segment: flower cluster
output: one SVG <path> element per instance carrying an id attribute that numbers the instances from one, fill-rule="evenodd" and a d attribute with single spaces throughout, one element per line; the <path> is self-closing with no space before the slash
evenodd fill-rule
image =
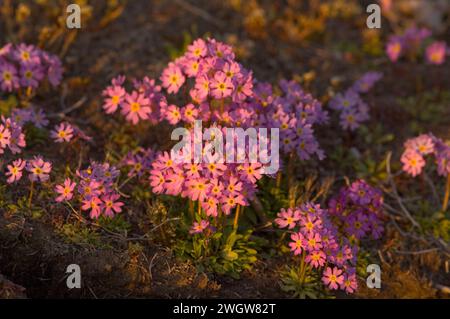
<path id="1" fill-rule="evenodd" d="M 43 128 L 48 126 L 49 122 L 45 113 L 43 110 L 34 106 L 30 106 L 25 108 L 14 108 L 11 113 L 11 117 L 18 125 L 23 126 L 28 123 L 30 123 L 38 128 Z"/>
<path id="2" fill-rule="evenodd" d="M 142 177 L 145 173 L 150 171 L 154 160 L 157 153 L 151 148 L 144 148 L 140 147 L 135 150 L 128 153 L 121 161 L 121 166 L 129 169 L 128 173 L 128 177 L 131 177 L 135 176 Z"/>
<path id="3" fill-rule="evenodd" d="M 7 183 L 10 184 L 20 181 L 23 175 L 23 171 L 24 169 L 29 172 L 28 176 L 30 181 L 35 182 L 45 182 L 49 180 L 49 175 L 52 169 L 52 165 L 51 162 L 46 161 L 39 155 L 33 157 L 33 159 L 27 160 L 20 159 L 20 158 L 13 161 L 7 166 L 7 170 L 5 174 L 7 177 Z"/>
<path id="4" fill-rule="evenodd" d="M 383 212 L 382 208 L 383 200 L 382 194 L 380 190 L 371 186 L 363 180 L 357 180 L 348 187 L 342 188 L 337 196 L 331 199 L 329 203 L 329 213 L 335 219 L 335 223 L 339 226 L 343 234 L 352 241 L 359 240 L 368 237 L 375 239 L 380 238 L 383 231 Z"/>
<path id="5" fill-rule="evenodd" d="M 369 106 L 361 99 L 361 94 L 366 93 L 372 88 L 375 83 L 381 79 L 382 74 L 378 72 L 367 72 L 343 93 L 338 93 L 331 99 L 329 104 L 330 108 L 340 112 L 340 124 L 343 129 L 347 129 L 352 131 L 359 127 L 361 124 L 369 119 Z"/>
<path id="6" fill-rule="evenodd" d="M 253 79 L 252 72 L 247 70 L 235 60 L 235 56 L 231 47 L 213 39 L 196 39 L 187 49 L 184 55 L 171 62 L 163 71 L 161 77 L 162 85 L 169 94 L 176 94 L 183 85 L 187 85 L 190 98 L 189 102 L 181 108 L 173 104 L 164 106 L 162 110 L 163 117 L 173 124 L 181 120 L 188 123 L 192 123 L 196 119 L 200 118 L 205 121 L 219 122 L 224 124 L 248 122 L 247 112 L 243 112 L 247 99 L 253 95 Z"/>
<path id="7" fill-rule="evenodd" d="M 13 119 L 2 116 L 0 123 L 0 155 L 5 153 L 5 150 L 7 147 L 12 154 L 16 154 L 20 153 L 22 149 L 26 146 L 25 135 L 23 132 L 22 126 L 14 121 Z"/>
<path id="8" fill-rule="evenodd" d="M 112 217 L 116 214 L 122 211 L 123 202 L 119 201 L 121 196 L 118 192 L 115 186 L 115 179 L 119 176 L 120 172 L 113 166 L 108 163 L 102 163 L 92 162 L 90 166 L 86 169 L 75 172 L 79 182 L 75 182 L 68 178 L 61 185 L 57 185 L 55 190 L 58 195 L 56 198 L 56 202 L 69 201 L 73 200 L 76 187 L 81 203 L 81 210 L 90 212 L 90 218 L 98 218 L 102 215 Z"/>
<path id="9" fill-rule="evenodd" d="M 165 98 L 161 93 L 161 87 L 155 84 L 155 80 L 145 77 L 141 81 L 137 80 L 132 81 L 132 89 L 129 93 L 124 86 L 126 80 L 125 76 L 118 76 L 112 80 L 111 84 L 102 93 L 104 97 L 103 109 L 108 114 L 114 114 L 119 108 L 122 115 L 125 116 L 125 119 L 135 125 L 140 121 L 147 120 L 154 124 L 161 120 L 161 115 L 160 113 L 161 105 L 167 105 Z"/>
<path id="10" fill-rule="evenodd" d="M 294 209 L 283 209 L 279 212 L 275 222 L 280 228 L 287 228 L 291 233 L 289 246 L 294 256 L 301 256 L 301 263 L 305 263 L 313 270 L 322 271 L 322 282 L 331 290 L 342 289 L 348 293 L 352 293 L 357 289 L 356 272 L 355 268 L 358 246 L 351 246 L 349 242 L 345 237 L 341 237 L 337 229 L 330 220 L 328 211 L 313 203 L 309 202 Z"/>
<path id="11" fill-rule="evenodd" d="M 402 56 L 413 57 L 417 56 L 424 45 L 425 40 L 431 36 L 431 31 L 427 30 L 429 29 L 413 27 L 408 28 L 402 35 L 392 35 L 389 39 L 386 48 L 386 52 L 389 58 L 393 62 L 397 62 Z M 425 54 L 427 63 L 439 65 L 445 63 L 445 58 L 448 53 L 449 52 L 445 42 L 439 41 L 434 41 L 426 47 Z"/>
<path id="12" fill-rule="evenodd" d="M 61 62 L 59 58 L 32 45 L 27 45 L 22 43 L 18 45 L 8 44 L 0 49 L 0 91 L 11 92 L 18 90 L 20 88 L 31 88 L 35 89 L 39 87 L 40 83 L 46 78 L 52 86 L 56 86 L 61 82 L 63 70 Z"/>
<path id="13" fill-rule="evenodd" d="M 425 156 L 430 155 L 434 155 L 437 166 L 437 171 L 440 176 L 446 176 L 450 174 L 450 146 L 446 144 L 443 140 L 438 138 L 431 134 L 423 134 L 408 140 L 404 144 L 405 149 L 401 157 L 401 161 L 403 165 L 403 170 L 414 177 L 421 173 L 426 164 Z"/>
<path id="14" fill-rule="evenodd" d="M 257 115 L 251 125 L 258 127 L 262 127 L 279 128 L 280 134 L 281 150 L 287 154 L 295 152 L 301 160 L 307 160 L 316 154 L 320 160 L 325 157 L 314 134 L 313 126 L 326 123 L 328 120 L 328 113 L 324 111 L 320 102 L 315 99 L 312 95 L 307 93 L 295 81 L 289 81 L 282 79 L 280 83 L 282 94 L 278 96 L 273 93 L 273 89 L 271 85 L 266 83 L 256 83 L 254 91 L 254 96 L 251 103 L 255 105 Z"/>
<path id="15" fill-rule="evenodd" d="M 217 158 L 218 153 L 212 153 L 211 148 L 212 144 L 208 140 L 203 147 L 204 153 L 202 163 L 196 163 L 192 160 L 183 161 L 182 158 L 172 158 L 168 152 L 160 152 L 152 164 L 152 169 L 150 173 L 150 183 L 154 193 L 159 194 L 164 193 L 170 195 L 176 196 L 180 195 L 184 198 L 188 198 L 193 201 L 198 201 L 205 212 L 207 216 L 217 216 L 220 210 L 228 215 L 237 205 L 248 206 L 248 200 L 254 196 L 257 186 L 257 182 L 262 176 L 262 165 L 259 163 L 249 163 L 247 160 L 242 163 L 225 163 Z"/>

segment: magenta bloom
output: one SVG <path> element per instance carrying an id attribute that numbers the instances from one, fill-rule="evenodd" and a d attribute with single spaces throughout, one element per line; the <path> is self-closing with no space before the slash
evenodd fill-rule
<path id="1" fill-rule="evenodd" d="M 326 256 L 324 252 L 320 250 L 316 250 L 318 251 L 313 251 L 306 256 L 305 261 L 311 265 L 312 267 L 317 268 L 324 266 L 324 265 L 326 261 Z"/>
<path id="2" fill-rule="evenodd" d="M 357 285 L 356 274 L 344 274 L 343 284 L 340 284 L 340 288 L 346 292 L 346 293 L 350 294 L 355 292 L 357 288 Z"/>
<path id="3" fill-rule="evenodd" d="M 425 165 L 425 161 L 422 155 L 415 151 L 415 150 L 408 149 L 402 154 L 401 159 L 402 164 L 403 162 L 403 170 L 414 177 L 418 175 L 422 172 L 422 170 Z"/>
<path id="4" fill-rule="evenodd" d="M 392 62 L 396 62 L 399 58 L 403 52 L 403 47 L 402 42 L 399 38 L 395 37 L 392 37 L 390 41 L 388 43 L 386 48 L 386 52 L 389 58 Z"/>
<path id="5" fill-rule="evenodd" d="M 116 111 L 123 101 L 125 96 L 126 96 L 126 92 L 124 88 L 120 86 L 109 86 L 102 93 L 105 98 L 103 106 L 103 108 L 107 114 L 111 114 L 115 112 L 117 112 Z"/>
<path id="6" fill-rule="evenodd" d="M 64 184 L 55 186 L 55 190 L 59 195 L 56 199 L 55 198 L 56 202 L 61 202 L 67 200 L 67 201 L 72 199 L 73 197 L 73 191 L 76 185 L 77 184 L 73 182 L 69 179 L 71 178 L 66 178 Z"/>
<path id="7" fill-rule="evenodd" d="M 198 59 L 205 56 L 207 53 L 207 47 L 205 41 L 201 39 L 197 39 L 192 44 L 187 47 L 188 52 L 187 53 L 188 56 L 192 58 Z"/>
<path id="8" fill-rule="evenodd" d="M 107 216 L 112 217 L 115 215 L 114 214 L 122 212 L 122 208 L 121 207 L 125 204 L 117 200 L 121 197 L 117 194 L 110 194 L 112 195 L 103 196 L 102 199 L 104 203 L 104 214 Z"/>
<path id="9" fill-rule="evenodd" d="M 205 220 L 201 220 L 201 222 L 200 223 L 196 222 L 194 222 L 189 232 L 191 234 L 198 234 L 203 232 L 209 225 L 209 221 Z"/>
<path id="10" fill-rule="evenodd" d="M 201 102 L 205 100 L 209 93 L 210 87 L 210 82 L 209 78 L 205 75 L 201 75 L 203 76 L 198 76 L 196 77 L 195 88 L 196 98 Z"/>
<path id="11" fill-rule="evenodd" d="M 140 121 L 138 120 L 144 120 L 148 119 L 152 111 L 150 107 L 150 100 L 143 95 L 135 91 L 130 95 L 125 96 L 125 102 L 122 109 L 122 114 L 125 115 L 127 120 L 131 122 L 135 125 Z"/>
<path id="12" fill-rule="evenodd" d="M 342 270 L 336 267 L 331 268 L 327 267 L 323 274 L 322 280 L 327 287 L 332 290 L 337 290 L 339 287 L 339 285 L 342 285 L 344 281 L 344 277 L 342 274 Z"/>
<path id="13" fill-rule="evenodd" d="M 181 119 L 181 114 L 180 110 L 177 106 L 172 104 L 173 105 L 169 105 L 166 110 L 165 113 L 166 118 L 170 124 L 174 125 L 178 123 Z"/>
<path id="14" fill-rule="evenodd" d="M 92 197 L 92 198 L 84 200 L 82 203 L 81 209 L 84 210 L 91 210 L 90 213 L 90 217 L 93 218 L 97 218 L 100 216 L 101 212 L 102 201 L 97 197 Z"/>
<path id="15" fill-rule="evenodd" d="M 2 150 L 11 144 L 10 143 L 11 133 L 9 129 L 2 124 L 0 124 L 0 153 L 1 155 L 4 151 Z"/>
<path id="16" fill-rule="evenodd" d="M 323 246 L 321 241 L 321 237 L 319 233 L 310 233 L 306 239 L 307 248 L 311 251 L 318 250 L 322 248 Z"/>
<path id="17" fill-rule="evenodd" d="M 69 123 L 62 123 L 59 125 L 55 126 L 55 129 L 51 132 L 51 136 L 55 141 L 56 142 L 60 143 L 65 142 L 70 142 L 70 141 L 73 137 L 73 133 L 74 131 L 72 127 Z"/>
<path id="18" fill-rule="evenodd" d="M 294 255 L 298 255 L 302 253 L 302 252 L 305 248 L 305 239 L 302 233 L 293 233 L 291 236 L 291 240 L 292 240 L 289 244 L 289 246 L 294 254 Z"/>
<path id="19" fill-rule="evenodd" d="M 442 41 L 436 41 L 429 45 L 426 49 L 426 57 L 427 61 L 431 64 L 439 65 L 444 64 L 447 51 L 446 43 Z"/>
<path id="20" fill-rule="evenodd" d="M 188 123 L 193 123 L 198 117 L 198 111 L 192 103 L 190 103 L 181 109 L 182 117 L 183 120 Z"/>
<path id="21" fill-rule="evenodd" d="M 49 173 L 51 172 L 52 166 L 50 162 L 48 162 L 44 161 L 42 157 L 39 155 L 38 156 L 34 156 L 33 160 L 28 161 L 27 165 L 26 163 L 26 168 L 28 172 L 30 172 L 29 178 L 32 182 L 41 181 L 39 182 L 44 182 L 48 180 L 49 178 Z"/>
<path id="22" fill-rule="evenodd" d="M 218 71 L 214 76 L 214 78 L 210 86 L 211 86 L 211 92 L 212 96 L 218 99 L 221 99 L 230 96 L 234 88 L 234 86 L 231 79 L 227 77 L 225 73 Z"/>
<path id="23" fill-rule="evenodd" d="M 159 194 L 163 193 L 165 188 L 165 177 L 162 173 L 162 172 L 156 169 L 152 170 L 151 169 L 150 175 L 151 173 L 150 180 L 150 184 L 154 193 Z"/>
<path id="24" fill-rule="evenodd" d="M 178 91 L 185 81 L 185 78 L 181 71 L 181 69 L 173 63 L 169 63 L 168 67 L 164 70 L 161 76 L 162 86 L 167 89 L 168 94 L 169 93 L 177 93 Z"/>
<path id="25" fill-rule="evenodd" d="M 283 207 L 280 212 L 276 215 L 279 217 L 275 219 L 275 223 L 281 228 L 289 227 L 288 228 L 288 229 L 292 229 L 296 226 L 296 222 L 300 220 L 300 211 L 296 210 L 293 210 L 290 208 L 286 211 Z"/>
<path id="26" fill-rule="evenodd" d="M 187 181 L 186 185 L 188 189 L 186 193 L 187 196 L 193 200 L 198 200 L 202 201 L 206 198 L 208 187 L 208 182 L 206 178 L 197 178 L 199 179 L 194 179 Z"/>
<path id="27" fill-rule="evenodd" d="M 405 149 L 410 149 L 415 151 L 422 155 L 426 155 L 434 152 L 435 150 L 435 144 L 432 137 L 430 135 L 426 134 L 422 134 L 417 137 L 407 140 L 404 145 Z"/>
<path id="28" fill-rule="evenodd" d="M 17 61 L 18 61 L 23 65 L 38 65 L 41 63 L 39 55 L 39 51 L 32 45 L 27 45 L 23 43 L 17 46 L 16 50 L 13 51 L 13 55 Z"/>
<path id="29" fill-rule="evenodd" d="M 21 159 L 19 159 L 12 162 L 12 165 L 8 165 L 7 168 L 8 171 L 4 175 L 9 176 L 7 180 L 7 183 L 12 184 L 10 183 L 16 182 L 20 180 L 22 176 L 22 172 L 27 162 Z"/>

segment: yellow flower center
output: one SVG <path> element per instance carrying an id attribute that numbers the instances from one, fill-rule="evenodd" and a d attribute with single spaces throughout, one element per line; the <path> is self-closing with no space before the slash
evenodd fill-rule
<path id="1" fill-rule="evenodd" d="M 10 81 L 12 79 L 12 75 L 11 72 L 7 71 L 6 70 L 3 74 L 3 79 L 6 81 Z"/>
<path id="2" fill-rule="evenodd" d="M 140 109 L 140 104 L 136 102 L 135 102 L 131 104 L 131 111 L 134 112 L 138 112 Z"/>

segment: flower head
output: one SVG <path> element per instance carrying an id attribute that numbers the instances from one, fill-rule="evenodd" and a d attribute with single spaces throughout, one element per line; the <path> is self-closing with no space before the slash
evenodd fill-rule
<path id="1" fill-rule="evenodd" d="M 58 185 L 55 187 L 55 191 L 59 194 L 59 196 L 55 198 L 56 202 L 61 202 L 65 200 L 68 201 L 72 199 L 73 197 L 73 192 L 76 185 L 76 183 L 72 182 L 70 178 L 66 178 L 63 184 L 62 185 Z"/>
<path id="2" fill-rule="evenodd" d="M 7 183 L 11 184 L 20 180 L 22 176 L 22 172 L 27 162 L 21 159 L 14 160 L 11 164 L 7 166 L 7 170 L 8 170 L 5 175 L 8 176 Z"/>
<path id="3" fill-rule="evenodd" d="M 49 178 L 49 172 L 50 174 L 52 168 L 52 164 L 49 162 L 44 161 L 43 157 L 39 155 L 38 156 L 34 156 L 34 158 L 33 159 L 28 161 L 26 165 L 26 170 L 30 173 L 29 178 L 31 181 L 35 182 L 39 181 L 40 182 L 46 182 Z"/>
<path id="4" fill-rule="evenodd" d="M 68 142 L 73 138 L 73 135 L 74 131 L 72 127 L 69 123 L 64 122 L 56 126 L 55 127 L 53 131 L 51 132 L 51 136 L 57 143 Z"/>

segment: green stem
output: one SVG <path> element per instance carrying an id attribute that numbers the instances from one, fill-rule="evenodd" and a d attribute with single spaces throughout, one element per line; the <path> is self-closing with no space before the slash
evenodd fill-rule
<path id="1" fill-rule="evenodd" d="M 448 206 L 449 199 L 450 193 L 450 173 L 449 175 L 448 173 L 447 178 L 445 193 L 442 207 L 442 211 L 445 212 L 447 210 Z"/>
<path id="2" fill-rule="evenodd" d="M 30 191 L 29 195 L 28 204 L 28 208 L 31 209 L 32 200 L 34 188 L 34 181 L 31 181 Z"/>
<path id="3" fill-rule="evenodd" d="M 304 250 L 302 253 L 300 264 L 299 276 L 301 284 L 303 284 L 305 279 L 306 268 L 305 259 L 306 256 Z"/>
<path id="4" fill-rule="evenodd" d="M 239 215 L 241 206 L 239 205 L 237 205 L 235 213 L 235 216 L 233 226 L 233 230 L 236 231 L 237 231 L 238 225 Z"/>

